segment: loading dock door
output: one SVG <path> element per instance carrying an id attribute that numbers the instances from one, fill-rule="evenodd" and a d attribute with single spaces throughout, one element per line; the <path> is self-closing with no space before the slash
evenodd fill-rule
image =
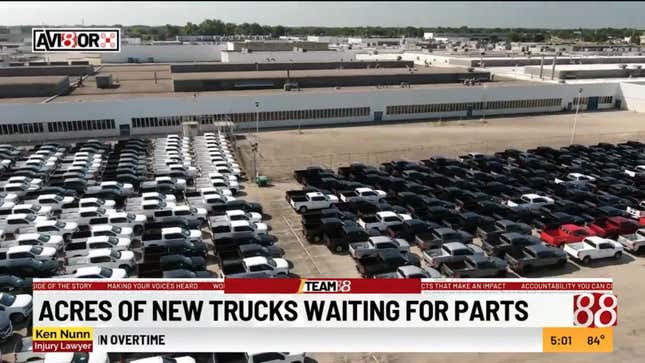
<path id="1" fill-rule="evenodd" d="M 130 136 L 130 125 L 124 124 L 126 125 L 121 124 L 123 125 L 120 125 L 120 136 Z"/>
<path id="2" fill-rule="evenodd" d="M 375 122 L 379 122 L 382 121 L 383 112 L 377 111 L 375 111 L 374 114 L 374 120 Z"/>
<path id="3" fill-rule="evenodd" d="M 470 104 L 468 105 L 467 106 L 467 118 L 472 118 L 473 112 L 473 106 L 474 105 Z"/>
<path id="4" fill-rule="evenodd" d="M 599 97 L 589 97 L 587 108 L 587 110 L 591 111 L 598 110 Z"/>

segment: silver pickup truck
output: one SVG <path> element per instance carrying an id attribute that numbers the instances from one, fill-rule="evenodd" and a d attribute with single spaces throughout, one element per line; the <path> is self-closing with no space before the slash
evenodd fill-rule
<path id="1" fill-rule="evenodd" d="M 380 251 L 388 249 L 394 249 L 398 250 L 402 253 L 406 253 L 409 252 L 410 246 L 407 241 L 400 239 L 395 239 L 385 236 L 375 236 L 369 238 L 367 242 L 360 242 L 349 244 L 349 252 L 352 257 L 356 259 L 360 259 L 364 257 L 376 255 Z"/>
<path id="2" fill-rule="evenodd" d="M 627 250 L 633 252 L 639 253 L 645 251 L 645 229 L 639 229 L 636 233 L 618 236 L 617 242 L 621 244 Z"/>
<path id="3" fill-rule="evenodd" d="M 464 258 L 464 256 L 479 255 L 485 256 L 483 249 L 476 245 L 472 244 L 466 244 L 459 242 L 444 243 L 440 248 L 425 250 L 423 253 L 423 259 L 430 267 L 437 267 L 444 263 L 453 262 Z"/>

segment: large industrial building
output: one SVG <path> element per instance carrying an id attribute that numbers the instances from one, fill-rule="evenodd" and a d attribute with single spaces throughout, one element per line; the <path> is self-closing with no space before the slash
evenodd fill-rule
<path id="1" fill-rule="evenodd" d="M 126 52 L 118 57 L 119 64 L 53 66 L 41 65 L 6 67 L 0 70 L 0 141 L 24 142 L 56 139 L 160 134 L 180 132 L 184 122 L 197 122 L 203 130 L 213 129 L 222 121 L 232 122 L 237 129 L 301 127 L 336 124 L 382 123 L 415 120 L 431 120 L 470 119 L 496 115 L 527 114 L 623 109 L 645 112 L 645 78 L 637 65 L 645 62 L 643 56 L 558 56 L 553 67 L 553 57 L 508 57 L 467 54 L 455 55 L 417 51 L 396 52 L 379 50 L 364 52 L 356 59 L 326 59 L 326 52 L 343 53 L 320 42 L 282 41 L 278 42 L 236 42 L 216 45 L 226 54 L 251 58 L 238 62 L 212 62 L 212 55 L 184 54 L 179 62 L 144 64 L 122 64 L 141 60 L 121 59 L 125 56 L 142 57 Z M 191 47 L 185 44 L 131 45 L 164 49 L 163 54 L 171 54 L 171 47 Z M 266 52 L 280 54 L 275 60 L 255 58 Z M 64 68 L 66 72 L 58 78 L 47 78 Z M 197 62 L 185 61 L 193 57 Z"/>
<path id="2" fill-rule="evenodd" d="M 173 75 L 174 90 L 178 92 L 195 92 L 246 89 L 271 89 L 339 87 L 372 86 L 401 86 L 422 84 L 459 83 L 469 79 L 480 81 L 489 81 L 489 72 L 468 72 L 464 69 L 456 68 L 452 69 L 444 68 L 424 68 L 417 70 L 413 70 L 406 68 L 366 68 L 359 69 L 284 70 L 231 72 L 178 73 Z"/>

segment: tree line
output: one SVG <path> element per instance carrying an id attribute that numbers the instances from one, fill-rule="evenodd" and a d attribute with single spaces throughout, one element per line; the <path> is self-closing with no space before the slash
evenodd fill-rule
<path id="1" fill-rule="evenodd" d="M 145 40 L 166 40 L 173 39 L 178 35 L 218 35 L 222 36 L 243 35 L 260 35 L 269 37 L 315 35 L 321 36 L 392 37 L 423 37 L 424 32 L 445 33 L 460 35 L 467 35 L 476 34 L 492 41 L 502 40 L 532 42 L 541 42 L 557 40 L 568 41 L 605 42 L 613 38 L 632 37 L 632 43 L 639 43 L 639 37 L 642 30 L 631 28 L 564 29 L 520 28 L 471 28 L 466 26 L 458 27 L 385 27 L 373 26 L 351 27 L 329 27 L 311 26 L 297 27 L 261 25 L 257 23 L 226 23 L 217 19 L 208 19 L 198 24 L 189 22 L 183 26 L 173 25 L 168 24 L 163 26 L 128 26 L 124 27 L 129 36 L 140 37 Z"/>
<path id="2" fill-rule="evenodd" d="M 385 27 L 373 26 L 351 27 L 331 27 L 309 26 L 297 27 L 261 25 L 257 23 L 243 23 L 239 24 L 222 21 L 218 19 L 207 19 L 198 24 L 189 22 L 182 26 L 168 24 L 160 26 L 135 25 L 131 26 L 112 25 L 123 28 L 127 37 L 139 37 L 145 40 L 174 40 L 177 35 L 216 35 L 223 36 L 246 35 L 256 35 L 269 37 L 315 35 L 323 36 L 388 37 L 396 38 L 401 37 L 422 37 L 425 32 L 446 33 L 466 36 L 475 34 L 493 42 L 504 40 L 515 42 L 577 41 L 602 43 L 614 38 L 632 37 L 632 43 L 639 44 L 642 29 L 627 28 L 569 29 L 517 28 L 471 28 L 466 26 L 458 27 Z M 31 31 L 31 26 L 22 26 L 27 33 Z"/>

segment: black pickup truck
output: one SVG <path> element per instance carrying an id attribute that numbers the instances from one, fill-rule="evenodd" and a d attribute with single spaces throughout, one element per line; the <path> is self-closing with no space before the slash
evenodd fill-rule
<path id="1" fill-rule="evenodd" d="M 301 215 L 301 223 L 304 234 L 308 241 L 312 243 L 319 243 L 322 239 L 323 230 L 322 219 L 331 218 L 335 218 L 340 220 L 353 219 L 356 217 L 350 212 L 343 212 L 336 208 L 327 208 L 329 209 L 313 210 Z"/>
<path id="2" fill-rule="evenodd" d="M 417 244 L 422 250 L 439 248 L 442 244 L 452 242 L 460 242 L 465 244 L 472 243 L 473 236 L 464 231 L 458 230 L 454 230 L 450 228 L 434 228 L 430 236 L 424 236 L 424 238 L 420 238 L 417 235 L 416 242 Z"/>
<path id="3" fill-rule="evenodd" d="M 294 177 L 297 182 L 303 185 L 312 186 L 318 186 L 322 178 L 336 178 L 335 173 L 330 169 L 325 169 L 321 167 L 317 166 L 312 166 L 305 169 L 297 170 L 294 171 Z"/>
<path id="4" fill-rule="evenodd" d="M 458 212 L 460 213 L 449 214 L 442 220 L 442 224 L 450 228 L 463 230 L 469 233 L 474 234 L 481 223 L 482 219 L 482 216 L 476 213 L 470 212 Z"/>
<path id="5" fill-rule="evenodd" d="M 557 247 L 542 245 L 544 244 L 535 244 L 520 249 L 512 250 L 504 255 L 505 260 L 508 262 L 511 269 L 519 273 L 524 272 L 528 272 L 540 268 L 551 266 L 555 266 L 560 267 L 565 265 L 567 261 L 567 255 L 563 250 Z"/>
<path id="6" fill-rule="evenodd" d="M 198 256 L 191 257 L 178 254 L 173 254 L 171 255 L 166 255 L 162 256 L 156 261 L 145 262 L 139 265 L 139 277 L 146 278 L 159 278 L 164 277 L 164 272 L 181 269 L 190 271 L 197 272 L 206 270 L 206 259 Z"/>
<path id="7" fill-rule="evenodd" d="M 322 241 L 332 252 L 339 253 L 345 252 L 349 249 L 349 244 L 359 242 L 366 242 L 369 238 L 369 234 L 355 222 L 351 220 L 347 220 L 343 221 L 336 219 L 323 224 L 323 234 Z"/>
<path id="8" fill-rule="evenodd" d="M 432 228 L 437 228 L 440 226 L 438 224 L 424 221 L 419 219 L 411 219 L 405 220 L 402 224 L 392 225 L 386 229 L 385 234 L 393 238 L 400 238 L 405 240 L 410 243 L 413 243 L 418 235 L 424 236 L 431 232 Z"/>
<path id="9" fill-rule="evenodd" d="M 394 272 L 401 266 L 412 265 L 420 267 L 420 261 L 418 257 L 412 253 L 402 254 L 397 250 L 386 249 L 378 252 L 377 254 L 357 260 L 356 268 L 363 278 L 371 278 L 379 274 Z"/>
<path id="10" fill-rule="evenodd" d="M 519 223 L 505 219 L 501 219 L 492 224 L 484 224 L 477 228 L 476 232 L 476 236 L 479 237 L 482 242 L 494 243 L 498 241 L 500 236 L 505 233 L 510 233 L 531 234 L 531 226 L 523 223 Z"/>
<path id="11" fill-rule="evenodd" d="M 251 202 L 241 199 L 237 199 L 235 200 L 229 201 L 222 205 L 212 206 L 210 212 L 214 215 L 221 215 L 230 210 L 241 210 L 247 213 L 254 212 L 263 215 L 263 209 L 260 203 Z"/>
<path id="12" fill-rule="evenodd" d="M 440 270 L 446 277 L 457 278 L 499 277 L 502 277 L 506 275 L 508 265 L 506 261 L 496 257 L 491 257 L 480 255 L 469 255 L 462 259 L 442 264 L 441 263 Z"/>
<path id="13" fill-rule="evenodd" d="M 502 257 L 507 253 L 513 250 L 520 249 L 526 246 L 540 244 L 541 242 L 540 238 L 526 234 L 511 232 L 502 234 L 496 239 L 482 240 L 482 249 L 489 255 L 498 257 Z"/>
<path id="14" fill-rule="evenodd" d="M 251 244 L 256 244 L 267 247 L 275 245 L 275 241 L 273 237 L 267 234 L 260 234 L 255 236 L 246 238 L 220 238 L 214 240 L 214 248 L 217 253 L 226 253 L 237 248 L 242 245 Z"/>
<path id="15" fill-rule="evenodd" d="M 173 241 L 164 245 L 152 246 L 143 248 L 143 257 L 144 263 L 150 262 L 157 263 L 162 256 L 178 254 L 190 257 L 200 257 L 207 258 L 207 248 L 206 243 L 194 241 L 192 242 L 184 240 L 185 241 Z"/>

